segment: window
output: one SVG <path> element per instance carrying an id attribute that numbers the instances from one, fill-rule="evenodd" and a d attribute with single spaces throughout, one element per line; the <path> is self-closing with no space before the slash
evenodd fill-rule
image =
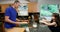
<path id="1" fill-rule="evenodd" d="M 18 12 L 18 16 L 28 16 L 28 5 L 25 3 L 22 4 L 21 3 L 18 9 L 19 11 Z"/>
<path id="2" fill-rule="evenodd" d="M 59 13 L 58 6 L 57 4 L 49 4 L 45 5 L 41 5 L 40 8 L 40 18 L 46 18 L 47 20 L 51 20 L 51 17 L 53 13 Z"/>

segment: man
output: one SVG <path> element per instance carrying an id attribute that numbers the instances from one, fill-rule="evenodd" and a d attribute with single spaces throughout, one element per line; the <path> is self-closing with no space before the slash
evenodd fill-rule
<path id="1" fill-rule="evenodd" d="M 6 9 L 5 14 L 5 24 L 4 22 L 5 31 L 8 32 L 5 30 L 7 30 L 11 29 L 17 25 L 20 25 L 21 23 L 22 22 L 17 22 L 15 21 L 19 19 L 16 19 L 17 14 L 16 7 L 17 9 L 20 4 L 20 2 L 19 1 L 15 1 L 12 5 L 13 6 L 10 6 Z"/>

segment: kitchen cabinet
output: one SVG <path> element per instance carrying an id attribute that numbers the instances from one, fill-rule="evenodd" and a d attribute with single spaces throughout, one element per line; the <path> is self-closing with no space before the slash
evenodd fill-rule
<path id="1" fill-rule="evenodd" d="M 32 2 L 28 3 L 28 12 L 31 13 L 38 12 L 37 7 L 37 3 L 35 2 Z M 2 12 L 1 10 L 1 12 L 4 13 L 6 9 L 10 4 L 0 4 Z"/>
<path id="2" fill-rule="evenodd" d="M 9 5 L 7 4 L 3 4 L 1 5 L 2 9 L 3 14 L 4 13 L 6 9 Z"/>
<path id="3" fill-rule="evenodd" d="M 5 13 L 6 8 L 11 4 L 0 4 L 1 8 L 1 12 L 0 13 Z"/>
<path id="4" fill-rule="evenodd" d="M 1 4 L 0 6 L 0 13 L 1 11 Z"/>
<path id="5" fill-rule="evenodd" d="M 2 22 L 0 22 L 0 32 L 2 32 Z"/>
<path id="6" fill-rule="evenodd" d="M 33 2 L 35 3 L 28 3 L 28 11 L 29 13 L 33 13 L 38 11 L 37 8 L 37 3 Z"/>

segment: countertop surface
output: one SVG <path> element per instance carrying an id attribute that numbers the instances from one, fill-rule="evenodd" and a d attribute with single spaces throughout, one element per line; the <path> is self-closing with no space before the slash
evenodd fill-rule
<path id="1" fill-rule="evenodd" d="M 24 32 L 25 28 L 14 27 L 14 28 L 7 31 L 8 32 Z"/>

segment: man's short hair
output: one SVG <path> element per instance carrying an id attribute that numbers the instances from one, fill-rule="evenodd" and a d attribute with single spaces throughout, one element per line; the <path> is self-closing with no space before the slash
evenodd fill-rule
<path id="1" fill-rule="evenodd" d="M 13 3 L 21 3 L 17 0 Z"/>

